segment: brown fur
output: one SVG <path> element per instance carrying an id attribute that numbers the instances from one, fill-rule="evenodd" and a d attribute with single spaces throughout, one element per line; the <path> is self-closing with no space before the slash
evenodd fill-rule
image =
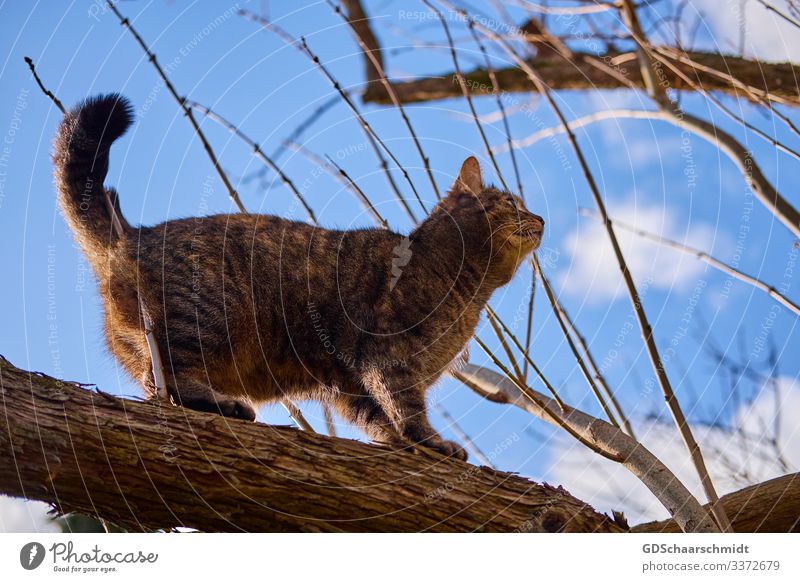
<path id="1" fill-rule="evenodd" d="M 234 214 L 172 220 L 156 226 L 133 229 L 123 219 L 124 237 L 114 236 L 102 193 L 110 145 L 130 124 L 129 104 L 116 95 L 90 100 L 65 116 L 56 140 L 54 157 L 61 208 L 97 275 L 105 313 L 105 332 L 111 351 L 151 395 L 150 362 L 138 307 L 138 293 L 151 313 L 171 396 L 184 406 L 254 420 L 254 405 L 283 399 L 315 399 L 329 402 L 345 419 L 363 428 L 371 438 L 391 442 L 408 440 L 466 459 L 466 452 L 440 437 L 427 422 L 425 392 L 450 367 L 473 335 L 481 312 L 493 291 L 509 281 L 523 259 L 540 244 L 543 220 L 527 211 L 518 197 L 483 184 L 477 160 L 468 157 L 449 193 L 405 240 L 399 233 L 375 229 L 336 231 L 266 215 Z"/>

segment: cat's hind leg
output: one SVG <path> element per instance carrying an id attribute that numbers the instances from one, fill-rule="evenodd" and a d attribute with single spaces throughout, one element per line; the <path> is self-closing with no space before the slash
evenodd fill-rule
<path id="1" fill-rule="evenodd" d="M 255 421 L 256 413 L 253 407 L 243 399 L 229 396 L 213 389 L 206 380 L 202 380 L 203 374 L 192 374 L 184 372 L 167 379 L 167 390 L 170 396 L 176 404 L 194 410 L 219 414 L 226 417 L 237 418 L 250 421 Z M 146 381 L 152 385 L 148 373 Z"/>

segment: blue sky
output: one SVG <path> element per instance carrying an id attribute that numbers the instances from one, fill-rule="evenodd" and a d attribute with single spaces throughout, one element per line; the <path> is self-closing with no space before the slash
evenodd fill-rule
<path id="1" fill-rule="evenodd" d="M 50 143 L 61 113 L 38 91 L 22 59 L 30 55 L 48 87 L 67 105 L 94 94 L 117 90 L 130 98 L 137 111 L 135 128 L 114 146 L 107 182 L 120 190 L 124 214 L 131 223 L 153 224 L 172 218 L 235 211 L 196 137 L 131 36 L 99 2 L 66 4 L 5 2 L 0 5 L 0 139 L 4 139 L 0 169 L 0 244 L 5 282 L 0 288 L 0 353 L 17 366 L 87 383 L 121 395 L 140 395 L 137 385 L 125 376 L 103 347 L 100 306 L 94 282 L 59 213 L 51 180 Z M 621 120 L 593 124 L 577 134 L 611 213 L 653 231 L 699 246 L 776 286 L 785 285 L 796 301 L 799 271 L 789 232 L 752 197 L 732 163 L 706 142 L 659 121 Z M 261 10 L 260 2 L 121 2 L 120 7 L 150 45 L 179 91 L 227 116 L 271 153 L 313 110 L 336 94 L 314 66 L 296 50 L 234 14 L 236 7 Z M 761 292 L 709 269 L 689 256 L 621 235 L 661 349 L 674 348 L 666 369 L 694 422 L 726 421 L 733 417 L 729 383 L 700 347 L 710 339 L 722 350 L 763 369 L 769 344 L 780 354 L 780 375 L 793 380 L 800 370 L 797 319 Z M 559 296 L 587 339 L 629 414 L 638 419 L 665 412 L 638 331 L 597 223 L 578 214 L 579 207 L 594 208 L 590 193 L 565 140 L 559 136 L 518 151 L 527 205 L 548 223 L 541 257 Z M 487 453 L 511 437 L 519 438 L 492 458 L 499 467 L 539 479 L 552 478 L 560 457 L 548 445 L 553 431 L 521 412 L 483 401 L 454 381 L 444 381 L 433 396 Z M 389 75 L 398 79 L 453 70 L 438 23 L 425 17 L 422 3 L 366 2 L 383 47 Z M 330 155 L 354 178 L 396 230 L 408 232 L 412 226 L 395 202 L 358 125 L 343 103 L 337 103 L 303 136 L 303 144 L 320 155 Z M 466 155 L 479 155 L 488 181 L 497 181 L 463 100 L 451 99 L 406 107 L 442 189 L 446 189 Z M 268 15 L 295 36 L 303 35 L 344 87 L 356 90 L 363 79 L 357 44 L 325 3 L 269 3 Z M 277 179 L 242 181 L 261 166 L 228 132 L 207 121 L 202 125 L 249 210 L 305 218 Z M 568 401 L 591 413 L 600 414 L 576 368 L 541 290 L 535 300 L 533 357 Z M 323 225 L 342 228 L 370 225 L 370 219 L 350 193 L 298 153 L 286 152 L 280 159 L 283 170 L 303 189 Z M 683 95 L 682 106 L 743 139 L 772 183 L 797 206 L 797 163 L 727 119 L 700 97 Z M 372 126 L 402 162 L 430 207 L 434 197 L 410 139 L 395 109 L 370 105 L 361 107 Z M 755 13 L 745 52 L 769 58 L 796 57 L 797 33 Z M 557 101 L 571 119 L 600 109 L 649 107 L 645 97 L 626 91 L 557 94 Z M 512 283 L 497 293 L 492 303 L 511 326 L 523 333 L 530 271 L 524 267 Z M 536 99 L 511 117 L 513 137 L 520 138 L 556 123 L 545 103 Z M 729 51 L 735 14 L 708 13 L 695 42 Z M 769 134 L 797 146 L 797 139 L 755 107 L 723 100 Z M 451 21 L 464 70 L 482 60 L 462 24 Z M 276 407 L 261 410 L 262 421 L 289 424 L 285 412 Z M 493 145 L 505 142 L 501 122 L 485 125 Z M 506 180 L 514 184 L 510 156 L 497 155 Z M 504 95 L 507 107 L 518 110 L 531 96 Z M 476 99 L 479 114 L 494 112 L 494 99 Z M 317 407 L 303 407 L 313 424 L 324 427 Z M 440 43 L 439 48 L 412 47 L 412 37 Z M 452 436 L 445 419 L 433 412 L 434 425 Z M 751 397 L 760 387 L 746 381 L 740 388 Z M 487 363 L 477 346 L 472 347 L 472 361 Z M 410 200 L 410 191 L 397 170 L 394 175 Z M 339 423 L 340 435 L 358 435 Z M 495 66 L 510 65 L 498 52 Z M 488 329 L 480 335 L 496 348 Z M 798 124 L 796 112 L 784 110 Z"/>

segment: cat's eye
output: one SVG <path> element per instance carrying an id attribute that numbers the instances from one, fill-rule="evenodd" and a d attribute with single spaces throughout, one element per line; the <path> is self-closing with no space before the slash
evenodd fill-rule
<path id="1" fill-rule="evenodd" d="M 517 205 L 516 201 L 513 197 L 509 197 L 507 200 L 511 205 L 514 209 L 517 209 Z"/>

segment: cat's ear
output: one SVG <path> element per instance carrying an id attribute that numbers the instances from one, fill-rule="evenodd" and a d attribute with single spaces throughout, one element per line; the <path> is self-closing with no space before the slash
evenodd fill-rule
<path id="1" fill-rule="evenodd" d="M 479 162 L 475 157 L 471 156 L 464 161 L 451 189 L 451 191 L 468 191 L 478 196 L 483 190 L 483 184 Z"/>

